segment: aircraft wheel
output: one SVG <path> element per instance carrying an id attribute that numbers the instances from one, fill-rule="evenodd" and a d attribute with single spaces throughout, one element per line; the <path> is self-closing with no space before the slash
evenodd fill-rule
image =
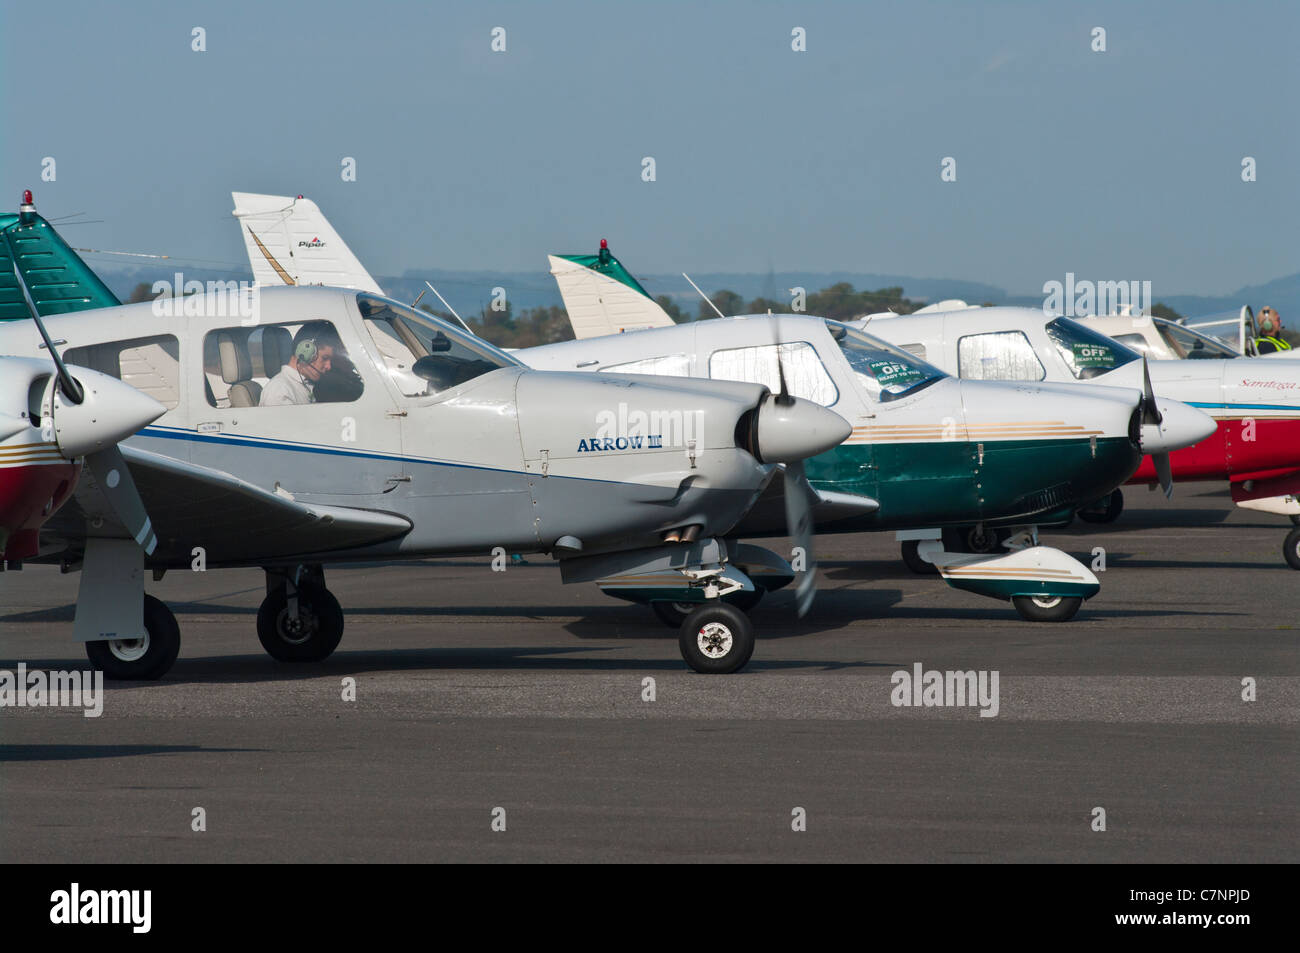
<path id="1" fill-rule="evenodd" d="M 1123 495 L 1120 489 L 1116 488 L 1111 494 L 1086 507 L 1080 508 L 1077 512 L 1078 516 L 1086 522 L 1097 524 L 1113 523 L 1123 511 Z"/>
<path id="2" fill-rule="evenodd" d="M 679 629 L 691 612 L 700 607 L 702 603 L 691 603 L 655 601 L 650 603 L 653 612 L 669 628 Z M 721 601 L 737 608 L 743 612 L 749 612 L 763 599 L 764 591 L 757 589 L 753 591 L 741 591 L 721 597 Z"/>
<path id="3" fill-rule="evenodd" d="M 1083 602 L 1081 597 L 1047 596 L 1013 596 L 1012 601 L 1016 609 L 1024 620 L 1034 622 L 1066 622 L 1074 617 Z"/>
<path id="4" fill-rule="evenodd" d="M 344 614 L 336 598 L 324 586 L 300 585 L 298 589 L 298 616 L 290 619 L 287 592 L 284 587 L 277 588 L 265 598 L 259 609 L 257 620 L 258 637 L 265 650 L 279 662 L 317 662 L 329 657 L 341 641 L 344 625 Z"/>
<path id="5" fill-rule="evenodd" d="M 1005 552 L 1002 543 L 1011 536 L 1008 530 L 998 530 L 985 528 L 981 530 L 977 525 L 955 528 L 950 528 L 943 531 L 944 548 L 949 551 L 969 553 L 992 554 Z"/>
<path id="6" fill-rule="evenodd" d="M 919 556 L 919 540 L 908 540 L 901 543 L 901 557 L 907 568 L 916 574 L 925 575 L 938 575 L 938 568 L 932 563 L 926 561 Z"/>
<path id="7" fill-rule="evenodd" d="M 725 674 L 737 671 L 750 660 L 755 642 L 752 624 L 744 614 L 733 606 L 716 602 L 695 609 L 682 624 L 679 640 L 679 646 L 683 657 L 689 666 L 697 672 L 708 674 Z"/>
<path id="8" fill-rule="evenodd" d="M 1283 548 L 1283 554 L 1289 566 L 1293 569 L 1300 570 L 1300 526 L 1288 533 Z"/>
<path id="9" fill-rule="evenodd" d="M 93 667 L 103 672 L 107 679 L 122 680 L 157 680 L 170 670 L 179 653 L 180 643 L 179 626 L 172 612 L 163 602 L 149 595 L 144 595 L 143 620 L 146 631 L 141 639 L 113 639 L 86 642 L 86 653 Z"/>
<path id="10" fill-rule="evenodd" d="M 701 605 L 697 603 L 690 603 L 659 601 L 654 601 L 649 604 L 655 615 L 667 626 L 678 630 L 690 613 Z"/>

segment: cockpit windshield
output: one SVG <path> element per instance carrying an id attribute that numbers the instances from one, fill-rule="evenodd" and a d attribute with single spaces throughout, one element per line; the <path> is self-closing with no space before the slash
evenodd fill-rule
<path id="1" fill-rule="evenodd" d="M 1154 318 L 1155 326 L 1174 354 L 1180 359 L 1231 359 L 1242 355 L 1218 341 L 1204 334 L 1164 319 Z"/>
<path id="2" fill-rule="evenodd" d="M 438 318 L 392 300 L 362 293 L 356 297 L 366 327 L 381 356 L 385 368 L 404 395 L 412 397 L 433 395 L 499 368 L 520 365 L 518 361 L 488 342 L 467 333 Z"/>
<path id="3" fill-rule="evenodd" d="M 1140 359 L 1141 355 L 1136 351 L 1069 318 L 1061 317 L 1047 323 L 1046 330 L 1063 360 L 1077 379 L 1088 379 L 1102 375 L 1131 362 Z"/>
<path id="4" fill-rule="evenodd" d="M 840 322 L 828 319 L 825 323 L 858 379 L 866 389 L 871 398 L 884 402 L 892 401 L 916 392 L 947 376 L 944 372 L 902 349 L 887 343 Z"/>

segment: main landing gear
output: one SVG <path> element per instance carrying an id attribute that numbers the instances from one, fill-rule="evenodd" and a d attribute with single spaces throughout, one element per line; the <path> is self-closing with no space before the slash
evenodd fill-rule
<path id="1" fill-rule="evenodd" d="M 1123 495 L 1120 488 L 1116 488 L 1108 495 L 1078 510 L 1077 514 L 1083 521 L 1096 524 L 1105 524 L 1114 522 L 1119 517 L 1123 510 Z"/>
<path id="2" fill-rule="evenodd" d="M 267 595 L 258 611 L 257 628 L 259 640 L 268 654 L 280 662 L 319 662 L 330 656 L 337 647 L 342 637 L 344 626 L 344 614 L 337 600 L 325 586 L 323 569 L 319 564 L 286 570 L 266 569 Z"/>
<path id="3" fill-rule="evenodd" d="M 121 619 L 120 624 L 109 623 L 117 631 L 141 631 L 140 625 L 121 613 L 128 599 L 143 599 L 142 635 L 132 638 L 87 639 L 86 652 L 93 667 L 112 680 L 157 680 L 171 669 L 180 651 L 180 633 L 176 618 L 164 603 L 138 589 L 130 593 L 130 586 L 142 587 L 139 569 L 124 574 L 120 590 L 97 584 L 84 589 L 77 610 L 87 612 L 88 624 L 101 631 L 103 619 Z M 321 565 L 266 569 L 267 593 L 257 615 L 257 635 L 269 655 L 281 662 L 315 662 L 325 659 L 337 648 L 344 630 L 344 614 L 337 600 L 325 586 Z M 102 574 L 99 570 L 91 569 L 97 580 Z"/>

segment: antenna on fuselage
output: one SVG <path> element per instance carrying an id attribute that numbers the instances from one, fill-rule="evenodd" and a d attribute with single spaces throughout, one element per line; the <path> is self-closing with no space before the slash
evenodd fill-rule
<path id="1" fill-rule="evenodd" d="M 710 306 L 721 319 L 726 317 L 712 300 L 708 298 L 695 282 L 684 272 L 681 274 Z"/>
<path id="2" fill-rule="evenodd" d="M 425 285 L 434 293 L 447 309 L 456 319 L 466 331 L 472 335 L 477 336 L 475 333 L 450 305 L 430 282 L 426 280 Z"/>

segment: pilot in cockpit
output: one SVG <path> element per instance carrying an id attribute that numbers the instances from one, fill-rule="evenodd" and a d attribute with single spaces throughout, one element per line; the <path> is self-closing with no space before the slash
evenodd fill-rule
<path id="1" fill-rule="evenodd" d="M 289 360 L 262 390 L 259 406 L 273 406 L 307 404 L 315 401 L 315 386 L 331 368 L 335 350 L 335 341 L 319 328 L 306 323 L 293 338 L 293 353 Z"/>

